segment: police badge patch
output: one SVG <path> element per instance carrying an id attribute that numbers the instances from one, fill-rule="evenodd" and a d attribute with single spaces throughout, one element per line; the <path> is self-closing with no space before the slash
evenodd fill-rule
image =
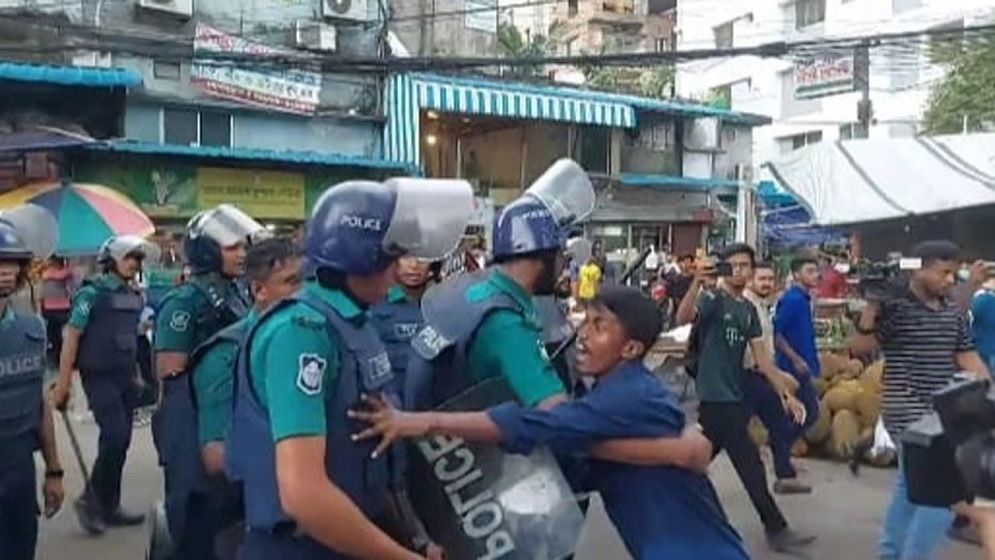
<path id="1" fill-rule="evenodd" d="M 299 369 L 296 383 L 299 390 L 306 395 L 311 396 L 317 395 L 321 393 L 324 374 L 327 364 L 326 360 L 315 354 L 301 354 L 299 357 Z"/>
<path id="2" fill-rule="evenodd" d="M 189 312 L 180 310 L 173 313 L 170 319 L 170 328 L 177 332 L 184 332 L 187 330 L 191 316 Z"/>

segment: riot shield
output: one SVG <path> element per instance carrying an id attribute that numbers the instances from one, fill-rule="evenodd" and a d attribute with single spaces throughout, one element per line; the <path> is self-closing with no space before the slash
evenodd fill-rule
<path id="1" fill-rule="evenodd" d="M 413 442 L 409 449 L 408 479 L 413 504 L 429 533 L 446 551 L 449 558 L 483 560 L 558 560 L 571 555 L 578 540 L 584 519 L 571 490 L 549 449 L 541 448 L 527 456 L 506 454 L 496 447 L 445 437 L 432 437 Z M 438 407 L 446 411 L 475 411 L 515 399 L 504 379 L 496 378 L 479 384 Z"/>

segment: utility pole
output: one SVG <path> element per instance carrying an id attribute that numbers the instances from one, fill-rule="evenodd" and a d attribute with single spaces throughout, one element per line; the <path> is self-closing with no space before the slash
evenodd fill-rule
<path id="1" fill-rule="evenodd" d="M 856 47 L 854 61 L 854 76 L 857 88 L 861 93 L 861 98 L 858 102 L 857 107 L 857 120 L 861 127 L 861 136 L 868 139 L 873 115 L 873 106 L 870 97 L 870 56 L 869 58 L 870 46 L 869 41 L 865 40 L 859 47 Z"/>

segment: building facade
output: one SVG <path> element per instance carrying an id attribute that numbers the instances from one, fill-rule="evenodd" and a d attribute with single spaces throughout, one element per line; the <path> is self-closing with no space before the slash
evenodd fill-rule
<path id="1" fill-rule="evenodd" d="M 498 0 L 390 0 L 390 29 L 403 45 L 408 53 L 419 56 L 494 56 L 498 54 L 497 30 L 499 19 Z"/>
<path id="2" fill-rule="evenodd" d="M 678 65 L 677 86 L 679 96 L 718 102 L 739 111 L 771 115 L 773 123 L 754 132 L 754 164 L 760 164 L 813 142 L 866 137 L 905 137 L 918 134 L 931 85 L 943 76 L 943 68 L 930 62 L 927 44 L 912 40 L 899 48 L 871 49 L 869 56 L 869 97 L 873 108 L 868 131 L 858 119 L 860 53 L 824 53 L 800 60 L 772 59 L 745 56 L 689 62 Z M 678 49 L 716 49 L 753 46 L 766 43 L 957 27 L 991 21 L 993 6 L 986 0 L 750 0 L 732 3 L 720 0 L 681 0 L 678 12 Z"/>

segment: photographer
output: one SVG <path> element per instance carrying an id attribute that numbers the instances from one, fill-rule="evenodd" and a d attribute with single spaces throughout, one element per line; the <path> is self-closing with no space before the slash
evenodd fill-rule
<path id="1" fill-rule="evenodd" d="M 860 318 L 852 350 L 859 354 L 868 354 L 879 348 L 885 357 L 882 415 L 885 427 L 895 442 L 908 426 L 931 411 L 931 394 L 949 384 L 956 371 L 967 371 L 979 376 L 988 376 L 987 369 L 974 349 L 965 314 L 951 296 L 957 272 L 959 247 L 948 241 L 926 241 L 916 247 L 913 256 L 921 261 L 919 268 L 911 272 L 908 283 L 881 301 L 868 303 Z M 945 541 L 947 530 L 955 515 L 948 509 L 913 505 L 908 498 L 904 472 L 901 467 L 895 477 L 891 501 L 886 512 L 879 543 L 878 557 L 884 559 L 914 558 L 933 559 Z"/>

